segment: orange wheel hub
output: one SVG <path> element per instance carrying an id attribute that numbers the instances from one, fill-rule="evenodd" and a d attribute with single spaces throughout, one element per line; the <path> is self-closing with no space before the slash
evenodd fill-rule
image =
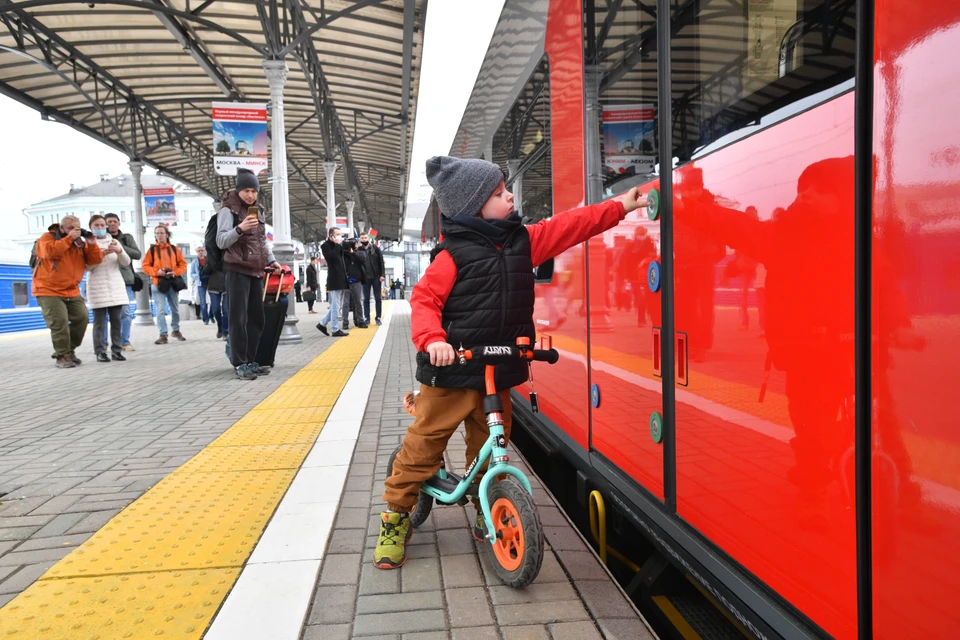
<path id="1" fill-rule="evenodd" d="M 493 545 L 494 555 L 502 567 L 509 571 L 513 571 L 520 567 L 524 554 L 524 536 L 522 522 L 515 506 L 511 501 L 505 498 L 500 498 L 492 506 L 491 513 L 496 539 Z"/>

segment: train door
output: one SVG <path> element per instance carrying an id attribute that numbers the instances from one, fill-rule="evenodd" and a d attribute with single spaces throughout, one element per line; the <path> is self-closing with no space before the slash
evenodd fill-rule
<path id="1" fill-rule="evenodd" d="M 856 636 L 856 541 L 853 474 L 854 382 L 854 182 L 854 3 L 799 0 L 742 3 L 736 0 L 705 0 L 673 17 L 671 96 L 674 170 L 674 312 L 676 355 L 676 513 L 835 638 Z"/>
<path id="2" fill-rule="evenodd" d="M 657 267 L 661 226 L 641 209 L 630 214 L 619 226 L 588 241 L 589 278 L 591 447 L 655 496 L 664 499 L 662 429 L 663 400 L 660 373 L 660 298 L 656 284 L 650 288 L 648 274 Z M 657 95 L 656 4 L 654 0 L 626 3 L 599 0 L 588 0 L 584 4 L 584 71 L 586 127 L 585 136 L 588 202 L 595 203 L 617 195 L 637 185 L 656 186 L 654 178 L 657 160 L 656 109 Z"/>
<path id="3" fill-rule="evenodd" d="M 873 364 L 872 567 L 873 632 L 876 639 L 953 637 L 960 622 L 955 594 L 960 590 L 960 470 L 960 435 L 954 398 L 960 353 L 960 154 L 960 131 L 954 114 L 960 109 L 960 70 L 955 57 L 960 40 L 960 6 L 957 2 L 877 0 L 875 12 L 873 148 L 875 156 L 872 319 L 874 336 Z"/>

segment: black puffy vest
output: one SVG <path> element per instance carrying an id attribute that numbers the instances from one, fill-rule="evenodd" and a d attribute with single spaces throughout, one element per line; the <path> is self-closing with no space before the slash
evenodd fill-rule
<path id="1" fill-rule="evenodd" d="M 466 349 L 482 345 L 515 345 L 517 337 L 526 336 L 533 342 L 535 338 L 533 314 L 535 300 L 533 267 L 529 234 L 523 225 L 514 231 L 500 249 L 482 234 L 445 220 L 444 230 L 445 238 L 434 254 L 445 249 L 451 256 L 457 268 L 457 278 L 442 312 L 442 325 L 447 335 L 447 342 L 457 349 L 462 345 Z M 417 380 L 426 385 L 447 388 L 469 388 L 484 391 L 484 363 L 469 362 L 440 368 L 428 365 L 417 367 Z M 527 362 L 518 361 L 514 363 L 496 365 L 496 385 L 498 391 L 516 386 L 529 379 Z"/>

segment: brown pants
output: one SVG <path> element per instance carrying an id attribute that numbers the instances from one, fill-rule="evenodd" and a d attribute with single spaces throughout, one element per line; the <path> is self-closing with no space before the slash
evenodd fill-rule
<path id="1" fill-rule="evenodd" d="M 465 422 L 466 434 L 466 467 L 475 459 L 489 435 L 482 404 L 484 393 L 470 389 L 450 389 L 421 385 L 420 393 L 416 398 L 416 419 L 408 429 L 401 450 L 395 460 L 392 475 L 386 479 L 383 499 L 392 511 L 409 513 L 415 505 L 421 484 L 437 472 L 448 441 L 461 422 Z M 512 408 L 509 389 L 499 393 L 504 406 L 504 431 L 508 442 L 510 437 L 512 420 Z M 487 468 L 486 462 L 480 470 Z"/>

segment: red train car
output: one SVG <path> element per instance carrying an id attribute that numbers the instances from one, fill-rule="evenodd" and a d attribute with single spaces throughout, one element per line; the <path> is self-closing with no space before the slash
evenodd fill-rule
<path id="1" fill-rule="evenodd" d="M 960 431 L 951 395 L 960 357 L 960 71 L 960 3 L 935 0 L 507 0 L 451 153 L 493 159 L 507 170 L 522 214 L 531 220 L 615 196 L 636 184 L 661 196 L 658 216 L 638 209 L 616 228 L 560 256 L 538 270 L 536 321 L 541 336 L 562 352 L 560 364 L 534 367 L 540 414 L 530 411 L 525 393 L 514 393 L 518 416 L 527 431 L 576 469 L 582 487 L 596 487 L 644 536 L 756 638 L 949 638 L 960 621 L 954 595 L 960 591 Z M 424 235 L 435 235 L 434 215 L 425 224 Z"/>

